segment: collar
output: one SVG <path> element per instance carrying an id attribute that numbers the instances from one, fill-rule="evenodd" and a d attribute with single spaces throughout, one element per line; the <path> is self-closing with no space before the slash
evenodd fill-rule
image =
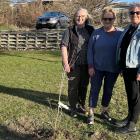
<path id="1" fill-rule="evenodd" d="M 139 23 L 137 27 L 136 25 L 136 27 L 131 24 L 129 24 L 128 27 L 128 29 L 132 27 L 134 27 L 138 29 L 136 30 L 140 30 L 140 25 Z"/>

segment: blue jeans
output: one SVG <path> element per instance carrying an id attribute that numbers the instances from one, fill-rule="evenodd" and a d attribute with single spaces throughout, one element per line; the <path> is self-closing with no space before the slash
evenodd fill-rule
<path id="1" fill-rule="evenodd" d="M 89 107 L 95 108 L 97 105 L 99 94 L 103 81 L 104 81 L 103 90 L 102 103 L 101 103 L 103 107 L 108 107 L 109 104 L 112 96 L 112 92 L 113 88 L 118 76 L 118 73 L 115 73 L 104 71 L 95 70 L 95 74 L 92 78 L 91 76 L 91 87 L 89 99 Z"/>

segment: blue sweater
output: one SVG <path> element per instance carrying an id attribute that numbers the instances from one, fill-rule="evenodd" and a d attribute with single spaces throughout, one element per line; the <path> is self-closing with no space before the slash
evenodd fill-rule
<path id="1" fill-rule="evenodd" d="M 122 32 L 121 30 L 117 29 L 113 32 L 105 32 L 103 26 L 102 28 L 96 29 L 92 34 L 89 41 L 88 48 L 88 55 L 87 53 L 88 64 L 89 66 L 93 66 L 96 69 L 102 71 L 112 72 L 115 73 L 119 72 L 119 67 L 116 63 L 116 58 L 117 44 L 120 36 Z"/>

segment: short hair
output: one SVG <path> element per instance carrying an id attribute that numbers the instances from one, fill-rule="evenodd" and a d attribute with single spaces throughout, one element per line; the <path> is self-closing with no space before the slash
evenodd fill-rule
<path id="1" fill-rule="evenodd" d="M 129 11 L 134 8 L 138 7 L 140 10 L 140 3 L 132 3 L 134 4 L 130 4 L 129 7 Z"/>
<path id="2" fill-rule="evenodd" d="M 116 16 L 116 14 L 113 9 L 109 8 L 105 8 L 102 12 L 101 17 L 102 19 L 106 13 L 112 13 L 115 20 Z"/>
<path id="3" fill-rule="evenodd" d="M 86 22 L 85 20 L 85 24 L 88 24 L 89 20 L 92 19 L 92 16 L 89 14 L 87 9 L 83 8 L 79 8 L 75 13 L 73 18 L 73 22 L 75 25 L 75 20 L 76 16 L 79 11 L 84 11 L 87 17 Z"/>

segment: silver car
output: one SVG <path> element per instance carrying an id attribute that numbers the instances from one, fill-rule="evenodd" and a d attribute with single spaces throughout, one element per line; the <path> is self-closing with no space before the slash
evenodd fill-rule
<path id="1" fill-rule="evenodd" d="M 49 28 L 64 28 L 68 26 L 70 22 L 70 18 L 63 13 L 61 12 L 52 11 L 50 12 L 46 12 L 41 16 L 37 18 L 36 27 L 36 29 Z"/>

